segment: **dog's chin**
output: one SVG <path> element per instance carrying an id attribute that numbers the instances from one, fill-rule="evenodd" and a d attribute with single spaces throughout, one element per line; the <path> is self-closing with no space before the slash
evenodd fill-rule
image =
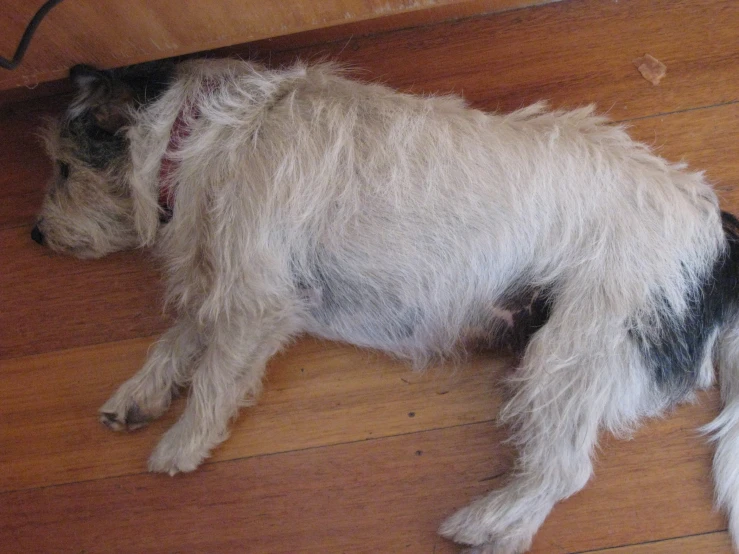
<path id="1" fill-rule="evenodd" d="M 86 234 L 55 226 L 47 223 L 39 228 L 43 245 L 56 253 L 81 259 L 97 259 L 118 252 L 134 249 L 138 244 L 137 238 L 132 230 L 125 228 L 120 228 L 115 231 L 104 232 L 100 229 L 91 234 Z"/>
<path id="2" fill-rule="evenodd" d="M 75 247 L 63 252 L 67 255 L 70 255 L 76 258 L 86 260 L 98 259 L 103 257 L 113 252 L 109 251 L 100 252 L 88 247 Z"/>
<path id="3" fill-rule="evenodd" d="M 69 244 L 57 241 L 49 237 L 45 242 L 44 246 L 46 246 L 55 253 L 80 259 L 97 259 L 117 251 L 117 249 L 96 247 L 92 243 L 84 242 L 77 242 Z"/>

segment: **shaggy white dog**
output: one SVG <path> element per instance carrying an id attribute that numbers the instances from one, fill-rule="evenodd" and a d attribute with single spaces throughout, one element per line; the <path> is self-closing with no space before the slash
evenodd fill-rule
<path id="1" fill-rule="evenodd" d="M 588 108 L 551 112 L 541 103 L 504 116 L 469 109 L 456 97 L 419 98 L 347 79 L 331 64 L 272 71 L 244 61 L 192 61 L 153 74 L 101 72 L 81 66 L 72 71 L 79 97 L 47 137 L 48 148 L 58 167 L 32 237 L 56 250 L 90 258 L 125 248 L 154 245 L 167 268 L 169 301 L 179 318 L 154 348 L 144 367 L 101 407 L 101 420 L 115 430 L 140 426 L 164 413 L 177 387 L 191 385 L 183 417 L 166 433 L 148 461 L 152 472 L 193 471 L 227 435 L 229 419 L 258 396 L 267 360 L 294 337 L 305 333 L 386 351 L 421 365 L 454 352 L 473 334 L 489 343 L 511 340 L 524 350 L 501 418 L 510 424 L 520 456 L 507 484 L 449 518 L 440 533 L 480 552 L 513 553 L 524 551 L 554 504 L 582 489 L 592 474 L 591 457 L 599 431 L 628 432 L 645 416 L 652 416 L 714 382 L 712 358 L 718 359 L 725 410 L 709 428 L 719 440 L 715 466 L 719 505 L 728 510 L 733 537 L 739 537 L 739 367 L 737 220 L 720 212 L 716 197 L 701 175 L 664 161 Z"/>

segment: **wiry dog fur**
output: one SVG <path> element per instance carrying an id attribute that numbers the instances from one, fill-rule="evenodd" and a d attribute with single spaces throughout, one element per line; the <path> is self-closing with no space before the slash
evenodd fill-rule
<path id="1" fill-rule="evenodd" d="M 142 85 L 84 68 L 74 71 L 79 97 L 46 141 L 60 168 L 46 197 L 35 236 L 53 248 L 88 258 L 135 246 L 155 246 L 167 269 L 169 303 L 177 309 L 178 321 L 157 344 L 142 370 L 126 383 L 101 408 L 101 420 L 114 429 L 135 428 L 163 414 L 178 386 L 191 385 L 183 417 L 166 433 L 148 461 L 152 472 L 193 471 L 227 435 L 229 419 L 258 396 L 266 361 L 296 335 L 306 333 L 386 351 L 421 365 L 459 349 L 471 329 L 485 329 L 488 340 L 509 333 L 521 335 L 525 350 L 501 418 L 511 426 L 520 457 L 507 484 L 452 516 L 441 526 L 441 534 L 484 552 L 523 552 L 555 503 L 581 490 L 592 474 L 591 457 L 599 431 L 627 434 L 642 417 L 655 415 L 713 382 L 713 358 L 719 362 L 725 411 L 707 428 L 718 440 L 715 470 L 718 503 L 729 512 L 732 535 L 739 538 L 739 313 L 737 220 L 719 211 L 717 198 L 701 174 L 663 160 L 588 108 L 549 112 L 542 103 L 502 116 L 469 109 L 456 97 L 420 98 L 349 80 L 332 65 L 296 66 L 278 72 L 240 61 L 187 61 Z M 166 156 L 176 167 L 165 183 L 177 195 L 172 220 L 161 224 L 159 167 Z M 184 117 L 189 135 L 171 152 L 170 135 L 177 116 Z"/>

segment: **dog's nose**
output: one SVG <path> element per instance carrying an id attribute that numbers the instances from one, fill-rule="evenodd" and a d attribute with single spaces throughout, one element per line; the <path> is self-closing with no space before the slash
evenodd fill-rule
<path id="1" fill-rule="evenodd" d="M 44 236 L 43 234 L 38 227 L 38 225 L 34 226 L 34 227 L 31 232 L 31 238 L 36 242 L 41 245 L 43 245 L 44 240 Z"/>

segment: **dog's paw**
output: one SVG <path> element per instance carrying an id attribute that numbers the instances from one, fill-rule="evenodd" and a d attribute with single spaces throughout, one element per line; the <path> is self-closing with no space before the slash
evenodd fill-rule
<path id="1" fill-rule="evenodd" d="M 171 391 L 165 391 L 165 393 L 148 391 L 136 382 L 126 382 L 118 390 L 99 410 L 99 421 L 114 431 L 129 430 L 134 430 L 142 427 L 163 414 L 169 406 L 171 399 Z"/>
<path id="2" fill-rule="evenodd" d="M 475 509 L 474 505 L 459 510 L 454 514 L 444 521 L 438 531 L 440 535 L 457 543 L 462 544 L 471 545 L 477 548 L 485 544 L 489 544 L 492 538 L 489 528 L 483 524 L 482 519 Z M 476 549 L 470 549 L 474 553 Z"/>
<path id="3" fill-rule="evenodd" d="M 182 424 L 178 423 L 164 435 L 150 456 L 148 464 L 148 468 L 150 472 L 166 473 L 172 476 L 181 472 L 190 472 L 195 470 L 209 454 L 209 450 L 200 446 L 197 442 L 188 437 L 180 428 Z"/>
<path id="4" fill-rule="evenodd" d="M 521 554 L 527 551 L 530 547 L 536 527 L 528 524 L 524 521 L 501 521 L 509 518 L 504 517 L 500 518 L 502 514 L 493 509 L 497 495 L 493 493 L 493 498 L 488 497 L 458 511 L 446 520 L 439 529 L 439 534 L 457 543 L 472 546 L 463 552 L 467 554 Z"/>
<path id="5" fill-rule="evenodd" d="M 114 431 L 129 430 L 134 430 L 144 426 L 153 418 L 144 414 L 135 402 L 117 409 L 108 401 L 99 411 L 99 421 Z"/>

